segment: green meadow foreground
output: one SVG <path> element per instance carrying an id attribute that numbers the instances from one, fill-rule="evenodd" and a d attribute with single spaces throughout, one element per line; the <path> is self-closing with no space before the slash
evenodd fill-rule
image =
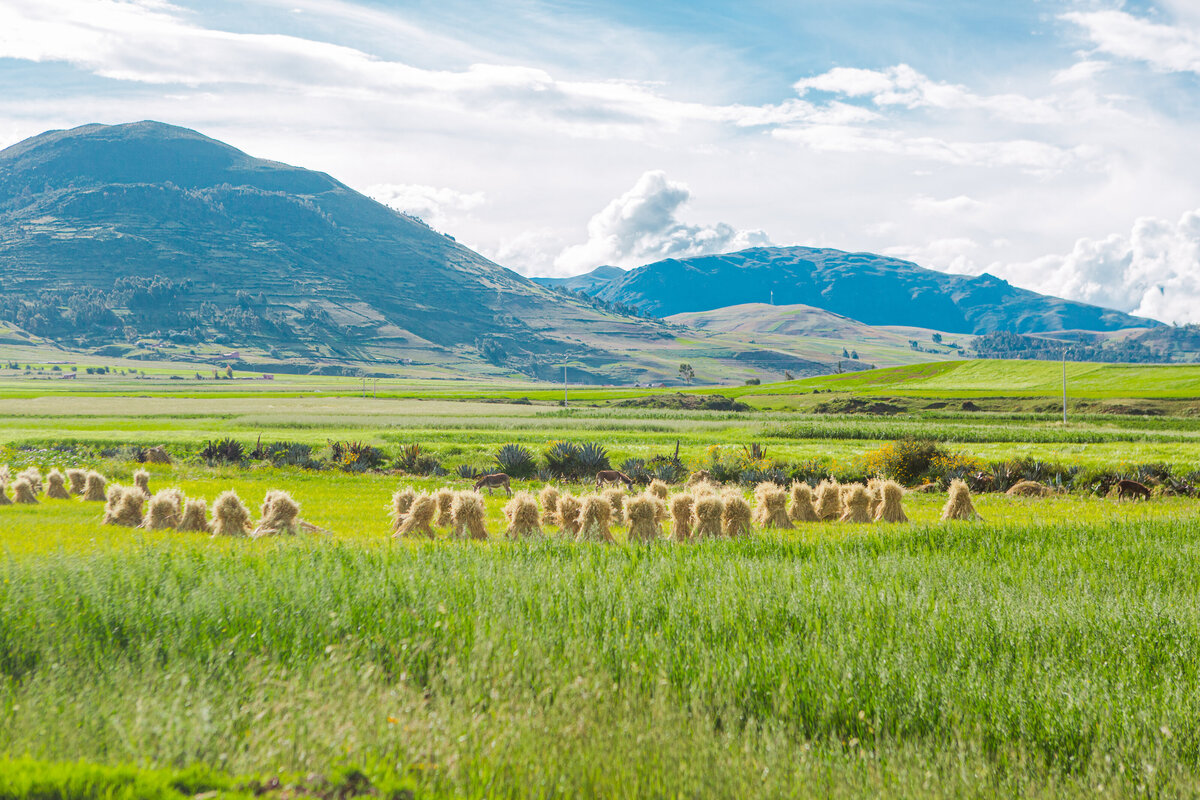
<path id="1" fill-rule="evenodd" d="M 0 380 L 0 460 L 13 468 L 87 465 L 128 486 L 140 446 L 164 444 L 176 463 L 146 465 L 154 490 L 175 486 L 210 501 L 232 487 L 255 512 L 269 489 L 285 489 L 301 503 L 301 517 L 331 533 L 253 540 L 101 526 L 101 504 L 72 499 L 0 508 L 0 798 L 377 797 L 485 798 L 668 797 L 1200 797 L 1200 499 L 1159 491 L 1150 502 L 1116 502 L 1091 485 L 1120 476 L 1200 484 L 1200 427 L 1190 369 L 1132 376 L 1113 367 L 1091 369 L 1094 409 L 1074 409 L 1067 425 L 1054 413 L 1051 371 L 1006 363 L 906 368 L 818 381 L 720 390 L 755 407 L 741 412 L 620 407 L 633 390 L 590 389 L 592 406 L 560 408 L 550 388 L 480 387 L 453 401 L 442 387 L 414 386 L 407 397 L 353 398 L 348 382 L 311 391 L 281 378 L 282 392 L 230 397 L 212 382 L 140 381 L 112 397 L 92 375 L 56 396 L 36 396 L 50 381 Z M 579 544 L 556 534 L 515 542 L 503 537 L 502 494 L 487 500 L 488 541 L 391 539 L 388 512 L 397 486 L 467 488 L 458 471 L 492 469 L 501 444 L 520 443 L 540 459 L 555 440 L 601 444 L 614 466 L 678 454 L 687 469 L 734 464 L 862 480 L 880 447 L 907 437 L 938 440 L 960 467 L 1001 473 L 1012 463 L 1073 489 L 1041 499 L 975 494 L 984 522 L 939 522 L 944 492 L 905 496 L 910 525 L 810 523 L 735 539 L 639 544 Z M 281 441 L 321 459 L 314 468 L 274 467 L 251 457 L 227 466 L 200 457 L 206 442 L 227 437 L 245 448 Z M 379 471 L 348 472 L 328 457 L 331 441 L 369 443 L 386 458 Z M 391 474 L 414 444 L 445 476 Z M 898 409 L 881 414 L 839 413 L 819 404 L 883 398 Z M 1038 394 L 1017 400 L 986 387 L 1025 376 Z"/>
<path id="2" fill-rule="evenodd" d="M 985 523 L 936 523 L 944 495 L 908 495 L 909 525 L 811 524 L 736 540 L 604 546 L 557 540 L 505 541 L 498 497 L 488 502 L 489 542 L 390 540 L 387 504 L 398 477 L 184 466 L 152 467 L 152 485 L 210 497 L 232 486 L 254 507 L 269 488 L 286 488 L 302 503 L 302 516 L 333 534 L 253 541 L 100 526 L 100 505 L 67 500 L 0 509 L 0 754 L 0 797 L 179 797 L 296 781 L 318 796 L 366 779 L 385 796 L 456 797 L 1190 796 L 1200 794 L 1200 602 L 1199 503 L 1186 497 L 1131 504 L 1075 495 L 1029 500 L 989 494 L 975 498 Z M 454 481 L 418 479 L 418 489 Z M 129 466 L 109 471 L 127 483 Z"/>

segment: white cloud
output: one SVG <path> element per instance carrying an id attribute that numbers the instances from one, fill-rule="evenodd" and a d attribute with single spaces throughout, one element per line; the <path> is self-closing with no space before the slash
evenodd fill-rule
<path id="1" fill-rule="evenodd" d="M 496 248 L 484 252 L 487 256 L 497 263 L 525 275 L 560 277 L 567 277 L 577 274 L 579 270 L 570 271 L 556 268 L 554 263 L 555 255 L 563 250 L 564 242 L 553 229 L 539 228 L 523 232 L 513 237 L 505 237 Z"/>
<path id="2" fill-rule="evenodd" d="M 965 215 L 982 209 L 985 204 L 966 195 L 961 195 L 940 200 L 924 195 L 917 195 L 910 201 L 911 205 L 916 212 L 929 215 Z"/>
<path id="3" fill-rule="evenodd" d="M 415 215 L 436 228 L 442 228 L 455 212 L 468 212 L 484 204 L 487 200 L 483 192 L 463 192 L 450 188 L 411 184 L 376 184 L 366 188 L 365 194 L 396 210 Z"/>
<path id="4" fill-rule="evenodd" d="M 1062 15 L 1062 19 L 1081 27 L 1087 37 L 1099 51 L 1119 58 L 1143 62 L 1161 72 L 1190 72 L 1200 74 L 1200 29 L 1179 25 L 1170 25 L 1151 21 L 1120 10 L 1103 10 L 1088 12 L 1073 12 Z"/>
<path id="5" fill-rule="evenodd" d="M 880 70 L 837 68 L 820 75 L 798 81 L 793 86 L 802 96 L 814 90 L 856 98 L 869 98 L 878 107 L 899 106 L 910 109 L 927 108 L 950 110 L 983 110 L 1002 118 L 1028 123 L 1049 123 L 1061 120 L 1061 112 L 1053 103 L 1016 94 L 980 95 L 960 85 L 932 80 L 905 63 Z"/>
<path id="6" fill-rule="evenodd" d="M 970 274 L 979 272 L 974 259 L 981 245 L 969 237 L 953 237 L 933 240 L 923 245 L 903 245 L 884 248 L 883 254 L 911 261 L 924 267 L 952 273 Z"/>
<path id="7" fill-rule="evenodd" d="M 765 232 L 739 230 L 727 224 L 693 225 L 682 222 L 677 217 L 678 210 L 692 197 L 685 184 L 669 181 L 663 171 L 650 171 L 643 174 L 631 189 L 612 201 L 588 222 L 588 241 L 567 248 L 555 260 L 555 268 L 568 274 L 575 274 L 604 264 L 632 267 L 672 257 L 686 257 L 732 251 L 771 244 Z"/>
<path id="8" fill-rule="evenodd" d="M 1074 64 L 1070 67 L 1056 72 L 1052 78 L 1052 84 L 1057 85 L 1080 83 L 1090 81 L 1111 67 L 1110 63 L 1104 61 L 1084 59 Z"/>
<path id="9" fill-rule="evenodd" d="M 1099 155 L 1098 148 L 1088 145 L 1062 147 L 1046 142 L 1024 139 L 985 141 L 954 141 L 931 136 L 913 136 L 894 130 L 871 130 L 853 126 L 812 125 L 805 127 L 778 128 L 771 133 L 778 138 L 802 144 L 817 150 L 848 153 L 874 153 L 935 161 L 958 166 L 1013 167 L 1035 174 L 1048 174 L 1061 171 L 1079 162 L 1092 159 Z"/>
<path id="10" fill-rule="evenodd" d="M 1027 263 L 1007 266 L 1002 271 L 1020 283 L 1053 294 L 1168 322 L 1200 322 L 1200 213 L 1199 209 L 1185 213 L 1178 222 L 1152 218 L 1139 218 L 1128 235 L 1115 234 L 1102 239 L 1080 239 L 1070 253 L 1064 256 L 1047 256 Z"/>

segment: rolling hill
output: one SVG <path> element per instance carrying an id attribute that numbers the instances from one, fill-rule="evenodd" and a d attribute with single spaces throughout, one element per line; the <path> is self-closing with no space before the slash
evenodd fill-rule
<path id="1" fill-rule="evenodd" d="M 0 151 L 0 317 L 18 330 L 74 348 L 190 359 L 237 351 L 233 357 L 308 368 L 407 364 L 429 372 L 560 377 L 562 363 L 571 363 L 579 379 L 613 381 L 659 379 L 676 373 L 675 334 L 658 322 L 609 312 L 602 305 L 539 286 L 422 224 L 360 194 L 326 174 L 253 157 L 194 131 L 152 121 L 110 126 L 93 125 L 42 134 Z M 754 360 L 738 363 L 735 353 L 725 372 L 753 374 Z M 823 365 L 806 363 L 805 375 L 825 370 Z"/>
<path id="2" fill-rule="evenodd" d="M 1160 323 L 1115 311 L 1043 295 L 1021 289 L 991 275 L 972 276 L 949 274 L 926 269 L 910 262 L 872 254 L 802 247 L 765 247 L 718 255 L 660 261 L 630 271 L 591 291 L 600 299 L 632 306 L 660 317 L 750 303 L 804 304 L 829 311 L 874 326 L 902 326 L 977 334 L 1001 331 L 1024 333 L 1069 330 L 1105 331 L 1158 327 Z"/>

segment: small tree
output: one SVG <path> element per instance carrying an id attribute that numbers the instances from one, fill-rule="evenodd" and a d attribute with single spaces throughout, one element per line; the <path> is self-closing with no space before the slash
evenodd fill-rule
<path id="1" fill-rule="evenodd" d="M 941 333 L 936 333 L 936 332 L 932 334 L 932 341 L 939 344 L 943 342 L 943 337 Z"/>
<path id="2" fill-rule="evenodd" d="M 795 379 L 793 373 L 787 370 L 784 371 L 785 381 L 792 381 Z"/>
<path id="3" fill-rule="evenodd" d="M 856 350 L 852 350 L 850 354 L 850 358 L 854 360 L 858 360 L 859 356 Z"/>
<path id="4" fill-rule="evenodd" d="M 688 363 L 680 363 L 678 371 L 679 376 L 689 384 L 695 379 L 695 373 L 693 367 Z"/>
<path id="5" fill-rule="evenodd" d="M 851 357 L 850 354 L 846 348 L 843 348 L 842 355 L 843 358 L 847 359 Z"/>
<path id="6" fill-rule="evenodd" d="M 233 369 L 231 365 L 227 365 L 225 369 L 225 375 L 227 379 L 233 379 Z"/>

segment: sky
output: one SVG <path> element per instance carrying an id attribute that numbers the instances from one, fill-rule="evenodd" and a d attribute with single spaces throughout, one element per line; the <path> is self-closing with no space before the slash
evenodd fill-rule
<path id="1" fill-rule="evenodd" d="M 376 0 L 0 0 L 0 148 L 49 129 L 153 119 L 196 129 L 257 156 L 322 170 L 526 275 L 572 275 L 605 263 L 630 268 L 656 260 L 767 245 L 809 245 L 894 255 L 942 271 L 997 274 L 1015 285 L 1176 323 L 1200 322 L 1200 0 L 930 0 L 556 1 Z"/>

